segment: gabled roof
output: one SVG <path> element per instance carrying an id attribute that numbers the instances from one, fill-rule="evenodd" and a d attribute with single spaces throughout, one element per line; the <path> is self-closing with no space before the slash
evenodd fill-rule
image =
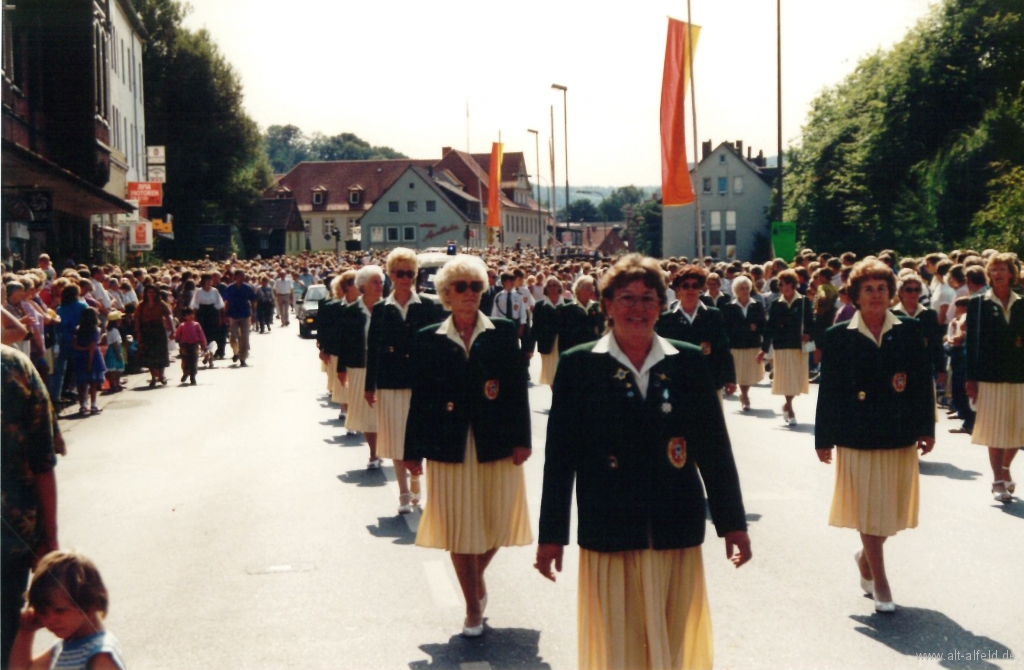
<path id="1" fill-rule="evenodd" d="M 452 198 L 458 196 L 472 202 L 478 200 L 467 194 L 449 193 L 455 190 L 450 187 L 444 187 L 434 179 L 433 175 L 425 168 L 415 166 L 411 166 L 409 169 L 419 176 L 433 191 L 453 209 L 454 209 L 465 222 L 470 222 L 468 215 Z"/>
<path id="2" fill-rule="evenodd" d="M 302 230 L 302 223 L 295 200 L 291 198 L 270 197 L 262 200 L 257 222 L 253 227 L 259 229 L 261 233 L 268 234 L 273 230 Z"/>
<path id="3" fill-rule="evenodd" d="M 519 176 L 527 176 L 525 165 L 525 157 L 523 152 L 509 152 L 502 155 L 501 177 L 501 189 L 513 188 L 517 185 Z M 480 165 L 485 173 L 490 174 L 490 154 L 472 154 L 472 158 Z"/>
<path id="4" fill-rule="evenodd" d="M 736 145 L 728 141 L 723 141 L 712 151 L 704 158 L 700 161 L 699 165 L 703 165 L 705 161 L 707 161 L 721 149 L 728 151 L 744 165 L 770 186 L 777 180 L 777 172 L 775 168 L 763 168 L 744 157 L 741 150 L 737 149 Z M 691 172 L 696 168 L 691 167 Z"/>
<path id="5" fill-rule="evenodd" d="M 427 167 L 433 164 L 433 160 L 394 159 L 390 160 L 344 161 L 309 161 L 300 163 L 279 180 L 277 187 L 284 186 L 291 190 L 301 211 L 312 211 L 312 191 L 318 187 L 322 187 L 332 194 L 327 209 L 331 211 L 345 210 L 366 211 L 410 166 Z M 346 195 L 352 187 L 363 189 L 363 197 L 358 205 L 349 205 Z M 276 187 L 271 187 L 265 195 L 272 197 Z"/>

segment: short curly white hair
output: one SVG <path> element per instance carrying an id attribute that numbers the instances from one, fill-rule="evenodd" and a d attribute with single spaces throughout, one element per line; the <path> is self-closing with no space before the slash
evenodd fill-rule
<path id="1" fill-rule="evenodd" d="M 395 265 L 402 263 L 409 263 L 414 273 L 418 268 L 418 259 L 416 253 L 410 249 L 402 247 L 397 247 L 388 254 L 386 261 L 386 269 L 389 274 L 395 269 Z"/>
<path id="2" fill-rule="evenodd" d="M 573 295 L 578 297 L 580 289 L 587 286 L 596 290 L 595 282 L 592 276 L 585 274 L 575 280 L 572 287 L 572 291 Z"/>
<path id="3" fill-rule="evenodd" d="M 384 272 L 378 265 L 366 265 L 356 271 L 355 282 L 355 286 L 361 291 L 371 278 L 375 277 L 379 277 L 383 283 L 384 279 Z"/>
<path id="4" fill-rule="evenodd" d="M 734 293 L 738 287 L 745 285 L 752 291 L 752 282 L 748 277 L 744 276 L 740 276 L 733 280 L 732 285 L 732 289 Z"/>
<path id="5" fill-rule="evenodd" d="M 458 255 L 446 263 L 436 275 L 434 281 L 437 293 L 445 309 L 450 309 L 451 305 L 448 299 L 451 285 L 455 281 L 462 279 L 471 281 L 480 280 L 486 289 L 488 283 L 487 268 L 484 262 L 476 256 Z"/>

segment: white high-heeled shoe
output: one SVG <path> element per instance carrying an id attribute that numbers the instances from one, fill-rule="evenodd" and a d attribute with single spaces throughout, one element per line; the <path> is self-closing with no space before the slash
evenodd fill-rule
<path id="1" fill-rule="evenodd" d="M 891 601 L 880 601 L 876 599 L 874 602 L 875 604 L 875 611 L 878 613 L 894 613 L 896 610 L 895 602 Z"/>
<path id="2" fill-rule="evenodd" d="M 873 580 L 867 580 L 860 575 L 860 585 L 865 594 L 872 597 L 874 596 L 874 585 Z M 862 552 L 858 551 L 854 557 L 858 567 L 858 574 L 860 567 L 860 563 Z"/>

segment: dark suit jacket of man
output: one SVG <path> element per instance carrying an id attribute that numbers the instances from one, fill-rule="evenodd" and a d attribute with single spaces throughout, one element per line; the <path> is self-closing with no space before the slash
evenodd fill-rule
<path id="1" fill-rule="evenodd" d="M 915 444 L 920 436 L 934 436 L 935 424 L 934 392 L 930 363 L 920 322 L 906 317 L 898 317 L 900 323 L 883 335 L 881 348 L 846 322 L 831 327 L 826 333 L 822 354 L 815 426 L 815 445 L 818 449 L 839 446 L 862 449 L 902 448 Z"/>
<path id="2" fill-rule="evenodd" d="M 408 460 L 425 459 L 456 464 L 463 461 L 468 430 L 473 429 L 479 462 L 495 461 L 511 456 L 515 447 L 532 447 L 527 369 L 523 365 L 517 337 L 517 326 L 507 319 L 490 319 L 495 328 L 484 331 L 474 340 L 468 360 L 462 347 L 438 332 L 442 324 L 427 327 L 417 332 L 413 356 L 415 368 L 410 409 L 406 430 L 405 455 Z"/>
<path id="3" fill-rule="evenodd" d="M 573 486 L 575 482 L 578 511 L 578 543 L 582 548 L 605 552 L 647 549 L 674 549 L 700 545 L 704 540 L 706 521 L 704 488 L 718 535 L 747 528 L 737 473 L 722 411 L 705 358 L 697 348 L 683 342 L 670 342 L 679 352 L 665 357 L 651 369 L 646 399 L 639 393 L 631 373 L 609 353 L 592 353 L 596 343 L 586 344 L 560 356 L 547 432 L 539 542 L 568 545 Z"/>
<path id="4" fill-rule="evenodd" d="M 440 321 L 443 313 L 440 303 L 431 297 L 420 295 L 420 303 L 410 303 L 404 320 L 397 305 L 388 305 L 382 300 L 373 307 L 368 337 L 365 392 L 373 392 L 379 389 L 412 389 L 414 370 L 412 358 L 415 336 L 419 330 Z"/>
<path id="5" fill-rule="evenodd" d="M 730 343 L 726 334 L 725 323 L 721 313 L 717 308 L 706 307 L 698 307 L 692 325 L 680 309 L 663 313 L 656 324 L 656 332 L 663 337 L 690 343 L 698 347 L 707 358 L 709 367 L 717 389 L 721 389 L 726 384 L 736 382 L 735 365 L 730 352 Z"/>

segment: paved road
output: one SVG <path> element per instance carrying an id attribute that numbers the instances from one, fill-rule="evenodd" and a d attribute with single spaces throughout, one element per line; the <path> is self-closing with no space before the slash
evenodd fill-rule
<path id="1" fill-rule="evenodd" d="M 459 590 L 446 554 L 413 546 L 416 516 L 397 516 L 397 488 L 390 471 L 365 471 L 368 451 L 359 436 L 342 436 L 311 341 L 299 339 L 294 326 L 254 337 L 249 369 L 222 366 L 199 374 L 198 387 L 141 388 L 110 397 L 102 416 L 62 421 L 70 453 L 58 466 L 61 545 L 79 548 L 97 560 L 112 596 L 109 622 L 133 668 L 575 668 L 576 548 L 570 547 L 557 585 L 532 571 L 533 547 L 500 550 L 488 573 L 490 630 L 481 641 L 458 638 L 462 617 Z M 817 462 L 812 445 L 814 394 L 796 400 L 797 430 L 781 426 L 778 402 L 764 387 L 752 390 L 753 413 L 740 415 L 736 400 L 724 402 L 750 522 L 755 559 L 738 571 L 731 567 L 711 526 L 704 553 L 713 616 L 717 668 L 931 668 L 940 661 L 917 659 L 917 653 L 1024 653 L 1024 626 L 1019 615 L 1024 589 L 1020 558 L 1024 540 L 1024 501 L 1002 506 L 989 500 L 986 453 L 940 423 L 938 447 L 922 462 L 920 528 L 889 541 L 887 559 L 898 614 L 875 616 L 871 600 L 861 595 L 852 555 L 859 545 L 855 532 L 826 526 L 834 470 Z M 531 388 L 535 455 L 525 466 L 534 530 L 539 510 L 548 388 Z M 944 660 L 941 667 L 1023 667 L 1022 661 L 972 659 Z M 36 641 L 41 649 L 51 640 L 44 632 Z M 1024 482 L 1024 460 L 1016 475 Z"/>

